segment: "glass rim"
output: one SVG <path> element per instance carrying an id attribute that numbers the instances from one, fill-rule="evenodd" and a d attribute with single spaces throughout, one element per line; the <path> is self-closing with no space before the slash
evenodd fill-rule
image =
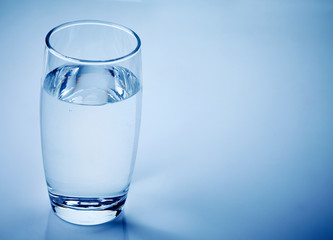
<path id="1" fill-rule="evenodd" d="M 138 35 L 131 29 L 121 25 L 114 23 L 106 21 L 94 20 L 78 20 L 64 23 L 55 27 L 48 32 L 45 39 L 46 48 L 54 55 L 67 61 L 83 64 L 105 64 L 117 62 L 125 60 L 133 56 L 140 50 L 141 46 L 141 41 Z M 65 55 L 57 50 L 51 45 L 50 41 L 51 35 L 59 31 L 71 27 L 78 25 L 97 25 L 109 27 L 116 28 L 125 32 L 135 37 L 137 44 L 134 50 L 127 54 L 123 56 L 117 58 L 102 60 L 95 60 L 81 59 Z"/>

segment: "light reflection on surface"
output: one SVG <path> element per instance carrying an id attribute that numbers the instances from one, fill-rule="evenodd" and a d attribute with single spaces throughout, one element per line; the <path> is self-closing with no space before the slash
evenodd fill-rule
<path id="1" fill-rule="evenodd" d="M 126 214 L 122 213 L 118 218 L 111 222 L 99 225 L 91 226 L 82 226 L 68 223 L 64 221 L 59 218 L 50 210 L 48 217 L 46 230 L 45 231 L 45 240 L 73 239 L 87 240 L 90 239 L 107 240 L 112 239 L 121 240 L 154 239 L 165 240 L 174 239 L 176 240 L 181 238 L 173 234 L 168 233 L 168 232 L 152 228 L 152 227 L 145 226 L 132 220 L 128 220 Z"/>
<path id="2" fill-rule="evenodd" d="M 125 213 L 123 214 L 116 219 L 112 222 L 94 226 L 82 226 L 68 223 L 64 221 L 59 218 L 50 210 L 48 218 L 47 229 L 46 227 L 45 238 L 46 240 L 72 239 L 79 239 L 83 240 L 88 239 L 99 239 L 103 240 L 112 238 L 112 239 L 129 240 Z"/>

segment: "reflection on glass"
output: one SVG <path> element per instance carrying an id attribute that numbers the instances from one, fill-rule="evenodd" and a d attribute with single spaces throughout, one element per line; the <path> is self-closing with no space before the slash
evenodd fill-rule
<path id="1" fill-rule="evenodd" d="M 112 239 L 117 240 L 129 240 L 128 235 L 126 218 L 125 214 L 121 214 L 118 218 L 111 222 L 99 225 L 91 226 L 84 226 L 66 223 L 58 218 L 50 211 L 49 213 L 47 227 L 45 234 L 45 239 L 48 240 L 71 239 L 89 240 L 93 239 L 104 240 L 108 240 Z"/>

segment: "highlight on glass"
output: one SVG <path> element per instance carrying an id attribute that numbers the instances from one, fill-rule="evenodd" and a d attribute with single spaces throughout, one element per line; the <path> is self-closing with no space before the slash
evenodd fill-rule
<path id="1" fill-rule="evenodd" d="M 44 70 L 41 87 L 40 106 L 40 118 L 42 151 L 45 176 L 52 208 L 57 215 L 64 220 L 75 224 L 90 225 L 99 224 L 113 220 L 121 213 L 127 197 L 135 162 L 138 143 L 141 115 L 142 93 L 141 62 L 141 43 L 137 34 L 128 28 L 113 23 L 89 20 L 65 23 L 51 30 L 47 35 L 45 41 L 45 53 Z"/>

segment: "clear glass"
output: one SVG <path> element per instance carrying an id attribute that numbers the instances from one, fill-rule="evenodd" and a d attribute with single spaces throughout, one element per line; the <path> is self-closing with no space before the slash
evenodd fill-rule
<path id="1" fill-rule="evenodd" d="M 142 93 L 140 40 L 136 33 L 129 29 L 112 23 L 97 21 L 76 21 L 61 25 L 51 30 L 46 37 L 45 64 L 41 87 L 40 109 L 41 123 L 41 136 L 43 159 L 46 181 L 53 211 L 61 218 L 66 221 L 77 224 L 88 225 L 100 224 L 114 219 L 120 214 L 126 200 L 136 157 L 139 133 L 141 114 Z"/>

